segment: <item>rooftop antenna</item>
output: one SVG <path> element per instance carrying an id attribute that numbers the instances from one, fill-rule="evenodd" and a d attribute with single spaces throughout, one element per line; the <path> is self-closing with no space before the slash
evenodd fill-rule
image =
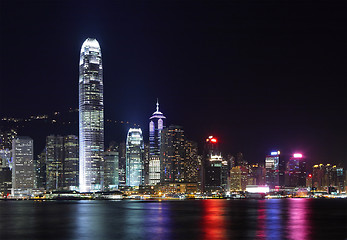
<path id="1" fill-rule="evenodd" d="M 156 110 L 158 113 L 159 111 L 159 104 L 158 99 L 157 97 Z"/>

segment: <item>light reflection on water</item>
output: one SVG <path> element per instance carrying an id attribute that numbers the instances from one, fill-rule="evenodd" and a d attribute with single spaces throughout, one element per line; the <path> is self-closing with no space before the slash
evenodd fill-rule
<path id="1" fill-rule="evenodd" d="M 267 200 L 265 201 L 266 207 L 265 206 L 266 212 L 266 235 L 268 239 L 282 239 L 284 238 L 283 231 L 284 228 L 283 221 L 284 214 L 283 213 L 285 210 L 282 205 L 283 201 L 280 199 L 270 199 L 272 200 Z"/>
<path id="2" fill-rule="evenodd" d="M 226 200 L 213 199 L 209 200 L 173 201 L 151 202 L 147 201 L 71 201 L 49 202 L 18 201 L 8 202 L 0 201 L 0 239 L 128 239 L 209 239 L 213 240 L 238 239 L 345 239 L 347 208 L 346 200 L 277 199 L 265 200 Z"/>
<path id="3" fill-rule="evenodd" d="M 311 228 L 311 224 L 309 221 L 310 210 L 311 210 L 308 205 L 309 204 L 311 200 L 309 199 L 289 199 L 289 206 L 290 212 L 289 210 L 288 231 L 289 239 L 293 240 L 302 239 L 308 240 L 311 239 L 311 232 L 310 234 Z"/>
<path id="4" fill-rule="evenodd" d="M 256 228 L 257 228 L 256 233 L 256 238 L 259 239 L 264 239 L 266 236 L 266 220 L 267 216 L 266 214 L 265 203 L 263 200 L 259 200 L 258 203 L 257 215 L 257 219 Z"/>
<path id="5" fill-rule="evenodd" d="M 171 214 L 169 206 L 171 205 L 165 204 L 162 202 L 152 202 L 145 206 L 146 212 L 145 216 L 147 217 L 142 221 L 142 224 L 145 224 L 145 231 L 149 239 L 171 239 L 171 229 L 172 225 L 170 221 L 170 216 Z M 142 230 L 142 234 L 139 236 L 142 236 L 143 232 Z"/>
<path id="6" fill-rule="evenodd" d="M 226 201 L 221 201 L 217 199 L 211 199 L 202 201 L 203 214 L 202 215 L 202 225 L 201 223 L 202 234 L 201 238 L 205 240 L 222 240 L 227 239 L 227 235 L 226 231 L 227 231 L 225 216 L 224 216 L 227 212 L 226 205 Z"/>

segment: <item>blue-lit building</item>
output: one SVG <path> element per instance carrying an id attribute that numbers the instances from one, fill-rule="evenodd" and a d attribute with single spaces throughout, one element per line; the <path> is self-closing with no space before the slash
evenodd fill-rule
<path id="1" fill-rule="evenodd" d="M 280 151 L 274 151 L 276 152 L 271 152 L 271 154 L 266 156 L 265 161 L 265 167 L 266 171 L 265 180 L 266 185 L 270 187 L 270 189 L 276 188 L 274 187 L 280 185 L 280 180 L 279 182 L 280 176 L 279 178 L 280 168 Z"/>
<path id="2" fill-rule="evenodd" d="M 104 134 L 104 116 L 103 93 L 103 71 L 100 45 L 96 39 L 89 38 L 85 40 L 82 46 L 80 54 L 79 73 L 79 187 L 81 192 L 88 192 L 101 191 L 103 188 L 103 170 Z"/>
<path id="3" fill-rule="evenodd" d="M 126 146 L 126 185 L 128 186 L 135 187 L 143 184 L 144 178 L 143 174 L 144 164 L 144 146 L 142 132 L 141 128 L 130 128 L 127 135 Z"/>
<path id="4" fill-rule="evenodd" d="M 160 182 L 160 156 L 161 136 L 161 132 L 165 127 L 165 123 L 166 117 L 159 110 L 159 105 L 158 100 L 156 106 L 156 111 L 154 112 L 150 118 L 149 129 L 149 183 L 150 185 L 154 185 Z"/>

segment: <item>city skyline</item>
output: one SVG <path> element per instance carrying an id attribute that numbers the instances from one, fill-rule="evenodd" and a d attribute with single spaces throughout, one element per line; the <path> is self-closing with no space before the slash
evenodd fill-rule
<path id="1" fill-rule="evenodd" d="M 0 5 L 0 81 L 1 85 L 0 106 L 0 237 L 8 239 L 270 239 L 341 239 L 346 237 L 347 161 L 347 5 L 342 1 L 241 0 L 195 1 L 170 0 L 54 1 L 26 0 L 1 0 Z"/>
<path id="2" fill-rule="evenodd" d="M 285 153 L 301 152 L 310 157 L 310 163 L 346 161 L 346 118 L 345 57 L 345 36 L 342 32 L 344 18 L 338 5 L 308 4 L 301 9 L 295 4 L 280 5 L 249 6 L 249 15 L 242 3 L 236 1 L 229 5 L 222 1 L 221 6 L 212 5 L 213 12 L 209 12 L 211 5 L 187 3 L 184 10 L 179 2 L 131 5 L 124 4 L 95 6 L 96 21 L 87 19 L 85 23 L 80 21 L 85 14 L 91 12 L 91 8 L 85 7 L 86 13 L 82 13 L 73 3 L 70 9 L 64 2 L 29 6 L 34 15 L 24 12 L 28 5 L 5 2 L 1 18 L 12 20 L 0 25 L 7 38 L 1 40 L 8 48 L 1 53 L 2 64 L 1 69 L 4 89 L 15 89 L 17 94 L 11 94 L 7 90 L 1 97 L 1 117 L 46 112 L 77 106 L 76 63 L 79 48 L 86 37 L 96 37 L 103 47 L 103 62 L 105 70 L 105 115 L 114 119 L 122 119 L 138 123 L 147 134 L 148 115 L 152 112 L 154 99 L 159 98 L 162 110 L 169 119 L 167 125 L 176 124 L 184 126 L 186 134 L 190 139 L 200 142 L 210 135 L 218 136 L 224 151 L 244 153 L 247 160 L 258 162 L 264 159 L 264 155 L 278 149 Z M 26 49 L 33 60 L 26 63 L 18 62 L 24 71 L 14 71 L 19 54 L 23 49 L 23 38 L 18 37 L 20 32 L 26 36 L 25 43 L 35 46 L 36 52 L 32 53 L 33 49 Z M 56 54 L 53 64 L 45 66 L 47 61 L 42 62 L 44 68 L 32 78 L 33 74 L 21 75 L 35 71 L 32 63 L 47 59 L 48 46 L 54 46 Z M 65 13 L 72 26 L 54 22 Z M 106 24 L 109 19 L 114 20 L 116 30 L 110 31 L 110 25 Z M 124 94 L 132 89 L 136 98 L 126 98 Z M 330 14 L 322 16 L 322 5 L 331 10 Z M 44 11 L 50 12 L 53 6 L 56 12 L 49 17 Z M 107 7 L 117 11 L 119 18 L 115 17 Z M 33 28 L 36 36 L 27 30 Z M 21 21 L 26 15 L 28 22 Z M 310 7 L 310 16 L 305 15 Z M 261 26 L 268 22 L 267 29 Z M 164 21 L 156 21 L 160 16 Z M 276 24 L 276 20 L 286 20 Z M 9 29 L 17 29 L 16 34 Z M 51 79 L 48 84 L 45 79 Z"/>

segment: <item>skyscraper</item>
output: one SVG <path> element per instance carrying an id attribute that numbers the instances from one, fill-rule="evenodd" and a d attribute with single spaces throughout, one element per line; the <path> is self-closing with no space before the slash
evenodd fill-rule
<path id="1" fill-rule="evenodd" d="M 186 155 L 185 166 L 185 181 L 188 182 L 199 183 L 199 173 L 201 166 L 201 156 L 198 155 L 198 145 L 197 143 L 193 141 L 187 140 L 185 144 Z"/>
<path id="2" fill-rule="evenodd" d="M 12 168 L 11 157 L 11 150 L 7 149 L 0 149 L 0 165 L 4 167 L 8 167 Z"/>
<path id="3" fill-rule="evenodd" d="M 101 52 L 100 45 L 96 39 L 89 38 L 85 40 L 82 46 L 80 54 L 79 73 L 79 149 L 79 186 L 81 192 L 101 191 L 103 187 L 103 168 L 104 136 L 104 116 L 103 93 L 103 74 Z"/>
<path id="4" fill-rule="evenodd" d="M 46 160 L 46 147 L 37 157 L 36 161 L 35 159 L 35 164 L 36 182 L 36 187 L 42 189 L 46 189 L 46 165 L 47 167 Z"/>
<path id="5" fill-rule="evenodd" d="M 203 183 L 204 191 L 208 192 L 221 191 L 222 189 L 222 165 L 223 159 L 218 147 L 218 140 L 212 136 L 209 136 L 206 140 L 204 149 L 203 164 Z"/>
<path id="6" fill-rule="evenodd" d="M 275 152 L 271 152 L 271 154 L 266 156 L 265 160 L 266 176 L 266 185 L 270 187 L 270 189 L 276 188 L 274 187 L 280 185 L 279 178 L 280 157 L 280 151 L 273 151 Z"/>
<path id="7" fill-rule="evenodd" d="M 119 145 L 119 165 L 118 169 L 119 173 L 119 186 L 125 186 L 126 184 L 126 144 L 125 142 L 121 142 Z"/>
<path id="8" fill-rule="evenodd" d="M 186 155 L 184 129 L 180 126 L 170 125 L 167 129 L 162 130 L 161 143 L 161 156 L 160 160 L 161 164 L 161 183 L 169 183 L 184 182 L 186 177 L 185 176 L 185 165 Z"/>
<path id="9" fill-rule="evenodd" d="M 29 137 L 24 137 L 20 136 L 13 139 L 12 143 L 13 157 L 12 180 L 12 195 L 16 195 L 23 194 L 30 195 L 35 183 L 35 176 L 33 156 L 33 140 Z"/>
<path id="10" fill-rule="evenodd" d="M 149 143 L 145 143 L 144 146 L 144 172 L 143 170 L 144 178 L 144 185 L 149 185 Z"/>
<path id="11" fill-rule="evenodd" d="M 142 132 L 141 128 L 130 128 L 128 132 L 126 144 L 126 185 L 131 187 L 142 185 L 144 181 L 143 174 L 143 162 L 144 146 Z"/>
<path id="12" fill-rule="evenodd" d="M 63 185 L 65 189 L 71 190 L 75 190 L 78 188 L 79 184 L 78 185 L 79 179 L 79 169 L 78 158 L 79 154 L 78 141 L 78 137 L 74 135 L 69 135 L 64 137 L 64 165 L 63 163 L 64 174 L 63 172 L 64 183 Z"/>
<path id="13" fill-rule="evenodd" d="M 286 182 L 286 186 L 291 187 L 305 187 L 306 185 L 306 161 L 302 154 L 298 153 L 294 153 L 287 163 L 286 170 L 286 178 L 287 176 Z"/>
<path id="14" fill-rule="evenodd" d="M 78 137 L 74 135 L 62 136 L 57 136 L 51 135 L 46 138 L 46 150 L 44 155 L 46 164 L 45 168 L 46 170 L 46 183 L 45 185 L 47 190 L 76 190 L 78 187 L 79 165 L 78 164 Z"/>
<path id="15" fill-rule="evenodd" d="M 119 183 L 119 157 L 118 146 L 112 146 L 106 150 L 104 153 L 104 189 L 107 190 L 113 190 L 118 189 Z"/>
<path id="16" fill-rule="evenodd" d="M 160 154 L 161 136 L 161 132 L 164 127 L 165 127 L 165 122 L 163 121 L 167 118 L 159 111 L 159 104 L 157 100 L 156 106 L 156 110 L 152 115 L 150 118 L 149 129 L 149 141 L 150 145 L 149 154 L 149 183 L 150 185 L 154 185 L 160 182 Z"/>
<path id="17" fill-rule="evenodd" d="M 63 173 L 64 151 L 64 138 L 61 136 L 57 136 L 51 135 L 46 137 L 46 143 L 46 189 L 49 190 L 55 190 L 62 189 L 63 185 Z"/>

